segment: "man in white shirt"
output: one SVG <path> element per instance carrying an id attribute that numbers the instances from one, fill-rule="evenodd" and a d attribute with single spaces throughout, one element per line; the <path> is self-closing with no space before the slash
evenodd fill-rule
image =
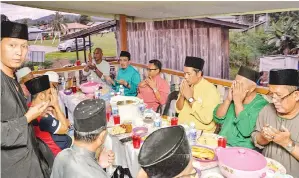
<path id="1" fill-rule="evenodd" d="M 104 80 L 105 79 L 106 81 L 110 74 L 110 64 L 106 61 L 102 59 L 103 55 L 102 50 L 101 48 L 96 48 L 94 51 L 94 58 L 93 60 L 91 54 L 89 54 L 89 59 L 88 63 L 84 69 L 83 71 L 83 75 L 85 76 L 89 76 L 91 77 L 93 81 L 97 81 L 100 82 Z"/>

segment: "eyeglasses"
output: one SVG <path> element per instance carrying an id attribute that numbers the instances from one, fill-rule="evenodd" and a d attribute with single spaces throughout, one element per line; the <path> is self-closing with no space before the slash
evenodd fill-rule
<path id="1" fill-rule="evenodd" d="M 153 69 L 147 68 L 148 71 L 152 71 L 157 70 L 157 68 Z"/>
<path id="2" fill-rule="evenodd" d="M 274 93 L 270 93 L 266 96 L 272 101 L 274 100 L 272 99 L 276 99 L 276 101 L 280 103 L 281 102 L 291 95 L 296 91 L 297 91 L 299 90 L 295 90 L 286 95 L 280 98 L 281 97 L 274 97 Z"/>

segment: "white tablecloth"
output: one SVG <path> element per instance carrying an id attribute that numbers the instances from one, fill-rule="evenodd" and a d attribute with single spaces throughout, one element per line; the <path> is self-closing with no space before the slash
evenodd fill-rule
<path id="1" fill-rule="evenodd" d="M 106 149 L 111 150 L 115 153 L 115 159 L 114 166 L 111 167 L 107 169 L 108 173 L 112 174 L 117 166 L 122 166 L 123 168 L 127 168 L 130 170 L 131 174 L 134 178 L 138 176 L 137 175 L 140 169 L 140 165 L 138 163 L 138 159 L 139 149 L 134 149 L 133 146 L 132 142 L 128 142 L 124 144 L 123 144 L 118 140 L 129 135 L 124 135 L 121 137 L 119 137 L 108 135 L 104 144 Z M 72 124 L 74 123 L 73 116 L 73 112 L 77 104 L 86 99 L 85 94 L 79 92 L 75 94 L 67 95 L 64 94 L 62 90 L 61 92 L 60 90 L 59 95 L 61 102 L 62 108 L 67 107 L 68 113 L 68 118 Z M 217 167 L 215 168 L 203 171 L 202 174 L 203 175 L 209 172 L 216 172 L 220 173 L 220 171 Z M 153 132 L 155 130 L 154 128 L 149 130 L 149 132 Z M 110 125 L 114 125 L 111 123 L 107 124 Z"/>
<path id="2" fill-rule="evenodd" d="M 82 101 L 86 99 L 87 99 L 85 95 L 85 94 L 79 92 L 74 94 L 68 95 L 64 94 L 64 92 L 63 91 L 59 91 L 59 97 L 61 100 L 61 104 L 62 104 L 67 108 L 68 114 L 68 118 L 72 124 L 74 123 L 73 116 L 73 112 L 76 106 Z"/>

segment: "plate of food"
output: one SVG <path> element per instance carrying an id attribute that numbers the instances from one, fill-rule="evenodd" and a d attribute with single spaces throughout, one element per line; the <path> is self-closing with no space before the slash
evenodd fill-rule
<path id="1" fill-rule="evenodd" d="M 133 132 L 132 131 L 132 125 L 130 124 L 120 124 L 122 125 L 118 125 L 111 127 L 113 128 L 108 128 L 108 132 L 112 135 L 115 135 L 113 136 L 124 134 Z"/>
<path id="2" fill-rule="evenodd" d="M 126 133 L 131 133 L 132 131 L 132 124 L 130 123 L 124 123 L 119 126 L 123 128 L 126 130 Z"/>
<path id="3" fill-rule="evenodd" d="M 206 146 L 210 148 L 217 148 L 218 144 L 218 139 L 220 136 L 216 134 L 208 133 L 204 133 L 199 137 L 197 139 L 197 144 L 200 145 Z"/>
<path id="4" fill-rule="evenodd" d="M 286 174 L 286 170 L 284 166 L 280 163 L 270 158 L 267 158 L 266 156 L 267 164 L 267 168 L 274 173 L 277 173 Z"/>
<path id="5" fill-rule="evenodd" d="M 195 160 L 202 162 L 206 162 L 215 161 L 217 160 L 217 157 L 215 151 L 212 149 L 207 147 L 196 145 L 195 145 L 191 147 L 192 155 L 193 156 Z"/>

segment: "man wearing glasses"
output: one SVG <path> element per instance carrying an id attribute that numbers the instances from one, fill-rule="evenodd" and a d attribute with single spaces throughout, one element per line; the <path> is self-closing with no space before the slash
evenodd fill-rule
<path id="1" fill-rule="evenodd" d="M 137 178 L 191 178 L 196 177 L 197 171 L 193 168 L 192 161 L 191 148 L 190 148 L 186 134 L 184 128 L 181 126 L 174 126 L 172 127 L 168 127 L 157 130 L 148 136 L 145 140 L 140 150 L 138 157 L 138 161 L 142 169 L 138 172 Z"/>
<path id="2" fill-rule="evenodd" d="M 287 169 L 287 173 L 295 177 L 299 175 L 299 104 L 299 93 L 298 89 L 299 85 L 299 71 L 295 69 L 283 69 L 281 70 L 271 70 L 270 75 L 269 84 L 270 96 L 273 103 L 266 106 L 260 113 L 256 124 L 256 128 L 252 135 L 251 135 L 254 142 L 257 147 L 263 148 L 263 155 L 279 162 Z"/>
<path id="3" fill-rule="evenodd" d="M 149 63 L 147 70 L 148 72 L 148 77 L 143 81 L 139 84 L 138 91 L 138 97 L 142 99 L 143 99 L 147 106 L 147 108 L 152 108 L 155 112 L 161 103 L 161 105 L 162 105 L 166 103 L 168 95 L 170 91 L 170 89 L 169 85 L 166 80 L 162 79 L 160 73 L 162 69 L 162 65 L 160 61 L 158 60 L 150 60 Z"/>

